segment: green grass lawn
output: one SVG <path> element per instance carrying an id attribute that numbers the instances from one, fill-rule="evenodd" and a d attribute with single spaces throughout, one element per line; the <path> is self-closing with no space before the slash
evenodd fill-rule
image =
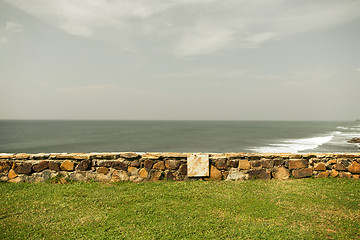
<path id="1" fill-rule="evenodd" d="M 303 179 L 301 180 L 275 181 L 265 181 L 257 180 L 241 182 L 210 182 L 204 181 L 182 182 L 122 183 L 111 184 L 91 183 L 49 184 L 18 184 L 0 183 L 0 239 L 327 239 L 360 239 L 360 181 L 352 179 Z"/>

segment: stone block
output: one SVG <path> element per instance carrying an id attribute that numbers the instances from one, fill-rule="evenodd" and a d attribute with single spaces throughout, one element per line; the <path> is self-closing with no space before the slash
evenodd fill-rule
<path id="1" fill-rule="evenodd" d="M 331 177 L 337 177 L 339 174 L 339 172 L 334 169 L 332 169 L 330 173 Z"/>
<path id="2" fill-rule="evenodd" d="M 289 170 L 296 169 L 307 168 L 308 164 L 308 161 L 305 159 L 291 159 L 293 160 L 289 160 Z"/>
<path id="3" fill-rule="evenodd" d="M 141 178 L 148 178 L 149 174 L 147 170 L 144 168 L 142 168 L 141 170 L 140 168 L 139 175 Z"/>
<path id="4" fill-rule="evenodd" d="M 259 160 L 254 160 L 256 161 L 251 161 L 251 168 L 256 170 L 257 169 L 261 169 L 262 167 L 262 162 Z"/>
<path id="5" fill-rule="evenodd" d="M 169 152 L 166 152 L 162 153 L 163 158 L 169 158 L 182 159 L 186 159 L 188 155 L 187 153 L 183 153 Z"/>
<path id="6" fill-rule="evenodd" d="M 7 174 L 2 173 L 1 175 L 0 173 L 0 182 L 7 182 L 9 179 Z"/>
<path id="7" fill-rule="evenodd" d="M 12 162 L 6 161 L 0 161 L 0 173 L 8 172 L 11 168 L 12 164 Z"/>
<path id="8" fill-rule="evenodd" d="M 47 161 L 43 161 L 39 162 L 39 163 L 32 166 L 32 167 L 35 173 L 36 172 L 40 172 L 48 168 L 49 168 L 49 162 Z"/>
<path id="9" fill-rule="evenodd" d="M 220 180 L 222 179 L 222 175 L 220 170 L 219 170 L 215 167 L 212 165 L 210 167 L 210 180 Z"/>
<path id="10" fill-rule="evenodd" d="M 23 164 L 19 164 L 14 170 L 17 174 L 23 174 L 30 175 L 32 171 L 32 167 L 31 163 L 21 163 Z"/>
<path id="11" fill-rule="evenodd" d="M 299 179 L 300 178 L 311 177 L 313 173 L 313 169 L 311 168 L 304 168 L 297 170 L 293 170 L 292 173 L 294 177 L 295 178 Z"/>
<path id="12" fill-rule="evenodd" d="M 259 179 L 268 180 L 271 178 L 271 174 L 270 171 L 269 171 L 265 169 L 253 169 L 255 170 L 250 170 L 248 173 L 249 179 Z"/>
<path id="13" fill-rule="evenodd" d="M 141 165 L 140 161 L 136 160 L 132 161 L 131 160 L 130 166 L 133 167 L 138 167 L 138 169 Z"/>
<path id="14" fill-rule="evenodd" d="M 228 167 L 233 168 L 238 168 L 239 164 L 239 160 L 229 160 L 228 163 Z"/>
<path id="15" fill-rule="evenodd" d="M 65 171 L 73 171 L 75 167 L 75 166 L 74 162 L 67 160 L 63 162 L 62 162 L 60 166 L 60 170 Z"/>
<path id="16" fill-rule="evenodd" d="M 187 164 L 184 163 L 180 165 L 179 170 L 180 175 L 187 175 Z"/>
<path id="17" fill-rule="evenodd" d="M 348 168 L 348 172 L 349 171 L 352 173 L 360 173 L 360 164 L 355 161 L 353 162 L 352 163 Z"/>
<path id="18" fill-rule="evenodd" d="M 326 166 L 325 163 L 321 162 L 317 163 L 316 163 L 314 167 L 314 170 L 317 171 L 325 171 L 326 170 Z"/>
<path id="19" fill-rule="evenodd" d="M 180 162 L 181 161 L 175 160 L 166 160 L 165 163 L 165 168 L 168 169 L 175 170 L 179 168 Z"/>
<path id="20" fill-rule="evenodd" d="M 175 180 L 176 178 L 175 174 L 172 172 L 168 170 L 165 172 L 165 179 L 168 180 Z"/>
<path id="21" fill-rule="evenodd" d="M 165 165 L 163 161 L 159 161 L 161 162 L 158 162 L 153 165 L 153 169 L 161 170 L 165 170 Z"/>
<path id="22" fill-rule="evenodd" d="M 101 160 L 103 161 L 98 161 L 98 165 L 99 167 L 103 167 L 110 168 L 112 166 L 113 162 L 114 161 Z"/>
<path id="23" fill-rule="evenodd" d="M 283 165 L 284 161 L 284 159 L 280 158 L 276 158 L 272 160 L 274 161 L 274 166 L 279 166 Z"/>
<path id="24" fill-rule="evenodd" d="M 360 177 L 360 175 L 353 175 L 354 180 L 355 179 L 359 179 Z"/>
<path id="25" fill-rule="evenodd" d="M 30 155 L 25 153 L 18 153 L 20 154 L 16 154 L 15 157 L 14 155 L 15 159 L 22 160 L 30 159 Z"/>
<path id="26" fill-rule="evenodd" d="M 24 182 L 24 180 L 20 177 L 18 175 L 18 177 L 11 179 L 8 180 L 9 183 L 17 183 Z"/>
<path id="27" fill-rule="evenodd" d="M 341 162 L 340 163 L 344 165 L 342 166 L 348 167 L 350 163 L 351 162 L 347 159 L 341 159 L 337 162 Z"/>
<path id="28" fill-rule="evenodd" d="M 111 167 L 115 169 L 120 170 L 126 171 L 128 167 L 128 164 L 126 162 L 122 161 L 116 161 L 112 162 L 112 163 Z"/>
<path id="29" fill-rule="evenodd" d="M 122 170 L 114 170 L 113 174 L 112 175 L 111 182 L 128 181 L 129 181 L 129 177 L 126 171 Z"/>
<path id="30" fill-rule="evenodd" d="M 262 167 L 268 169 L 269 169 L 273 168 L 274 164 L 274 160 L 270 159 L 263 159 L 262 161 L 261 159 Z"/>
<path id="31" fill-rule="evenodd" d="M 192 154 L 194 155 L 190 155 L 187 160 L 187 171 L 188 177 L 208 177 L 209 175 L 209 157 L 208 155 L 198 154 Z"/>
<path id="32" fill-rule="evenodd" d="M 220 159 L 216 161 L 215 165 L 217 169 L 221 170 L 225 170 L 227 168 L 227 164 L 226 159 Z"/>
<path id="33" fill-rule="evenodd" d="M 14 156 L 14 154 L 1 154 L 0 157 L 1 160 L 5 160 L 12 159 Z"/>
<path id="34" fill-rule="evenodd" d="M 52 161 L 49 161 L 49 169 L 55 171 L 60 171 L 60 163 Z"/>
<path id="35" fill-rule="evenodd" d="M 247 160 L 239 160 L 239 163 L 238 168 L 242 170 L 249 170 L 250 168 L 250 162 Z"/>
<path id="36" fill-rule="evenodd" d="M 338 163 L 334 165 L 333 168 L 338 171 L 346 171 L 347 169 L 343 164 L 339 163 Z"/>
<path id="37" fill-rule="evenodd" d="M 352 174 L 348 172 L 341 172 L 339 175 L 340 178 L 351 178 L 352 176 Z"/>
<path id="38" fill-rule="evenodd" d="M 152 181 L 158 181 L 162 179 L 164 174 L 163 173 L 162 171 L 157 170 L 153 170 L 152 172 L 151 170 L 150 179 Z"/>
<path id="39" fill-rule="evenodd" d="M 110 175 L 101 174 L 97 174 L 95 178 L 96 181 L 104 182 L 108 182 L 112 180 L 112 176 L 109 174 Z M 118 177 L 116 178 L 115 176 L 113 181 L 115 182 L 117 181 L 115 180 L 120 181 Z"/>
<path id="40" fill-rule="evenodd" d="M 144 167 L 148 169 L 151 169 L 153 167 L 154 161 L 152 160 L 146 159 L 144 162 Z"/>
<path id="41" fill-rule="evenodd" d="M 281 180 L 285 180 L 289 178 L 290 174 L 288 169 L 282 166 L 278 167 L 275 167 L 273 170 L 272 174 L 273 178 Z"/>
<path id="42" fill-rule="evenodd" d="M 18 176 L 13 169 L 10 169 L 8 173 L 8 179 L 12 179 L 18 177 Z"/>
<path id="43" fill-rule="evenodd" d="M 330 174 L 329 171 L 322 171 L 324 172 L 319 172 L 318 176 L 316 177 L 321 178 L 328 178 L 329 174 Z"/>
<path id="44" fill-rule="evenodd" d="M 89 160 L 84 160 L 82 161 L 78 164 L 77 169 L 79 171 L 85 171 L 91 169 L 91 161 Z"/>
<path id="45" fill-rule="evenodd" d="M 337 162 L 337 160 L 335 159 L 331 159 L 327 161 L 328 166 L 329 165 L 332 164 L 336 164 Z"/>
<path id="46" fill-rule="evenodd" d="M 142 156 L 138 154 L 133 152 L 122 152 L 124 153 L 119 153 L 119 157 L 129 159 L 136 159 L 141 157 Z"/>
<path id="47" fill-rule="evenodd" d="M 227 181 L 233 181 L 244 180 L 248 178 L 248 175 L 243 173 L 244 172 L 240 172 L 237 168 L 231 168 L 229 171 L 229 173 L 226 178 Z"/>
<path id="48" fill-rule="evenodd" d="M 132 167 L 128 167 L 128 171 L 127 169 L 128 175 L 133 176 L 138 176 L 139 174 L 138 175 L 139 169 L 138 168 Z"/>
<path id="49" fill-rule="evenodd" d="M 103 174 L 107 174 L 109 171 L 109 169 L 105 167 L 99 167 L 97 170 L 98 173 Z"/>
<path id="50" fill-rule="evenodd" d="M 146 154 L 142 155 L 142 159 L 144 159 L 157 160 L 162 159 L 162 154 L 160 153 L 144 153 Z"/>
<path id="51" fill-rule="evenodd" d="M 130 176 L 129 179 L 129 181 L 133 182 L 138 183 L 144 180 L 140 177 L 138 176 Z"/>

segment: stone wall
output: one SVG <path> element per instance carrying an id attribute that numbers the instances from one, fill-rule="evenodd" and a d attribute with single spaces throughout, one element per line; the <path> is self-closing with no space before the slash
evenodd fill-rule
<path id="1" fill-rule="evenodd" d="M 187 159 L 190 153 L 147 153 L 141 154 L 130 152 L 122 152 L 120 153 L 87 153 L 53 154 L 40 153 L 36 154 L 0 154 L 0 181 L 9 182 L 42 182 L 56 178 L 60 176 L 66 179 L 80 181 L 93 181 L 108 182 L 129 181 L 138 182 L 147 181 L 170 180 L 180 181 L 185 180 L 221 180 L 274 179 L 303 178 L 307 177 L 322 178 L 332 177 L 337 178 L 352 178 L 359 179 L 360 171 L 360 153 L 348 154 L 260 154 L 238 153 L 226 153 L 222 154 L 214 153 L 209 153 L 210 177 L 191 178 L 187 176 Z"/>

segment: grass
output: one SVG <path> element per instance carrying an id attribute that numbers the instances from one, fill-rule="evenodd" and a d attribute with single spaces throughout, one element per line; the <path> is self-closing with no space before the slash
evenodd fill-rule
<path id="1" fill-rule="evenodd" d="M 18 184 L 0 183 L 0 239 L 360 239 L 360 181 L 352 179 L 303 179 L 301 180 L 275 181 L 215 182 L 196 181 L 192 182 L 177 182 L 119 183 L 113 184 L 89 183 L 49 184 Z"/>

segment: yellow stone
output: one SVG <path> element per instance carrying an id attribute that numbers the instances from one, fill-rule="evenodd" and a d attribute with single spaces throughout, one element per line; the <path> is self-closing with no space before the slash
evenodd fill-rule
<path id="1" fill-rule="evenodd" d="M 148 177 L 148 173 L 146 169 L 144 168 L 142 168 L 139 172 L 140 177 L 143 178 L 147 178 Z"/>
<path id="2" fill-rule="evenodd" d="M 18 176 L 13 169 L 11 169 L 8 174 L 8 178 L 11 179 L 16 178 Z"/>
<path id="3" fill-rule="evenodd" d="M 247 160 L 239 160 L 239 164 L 238 168 L 244 170 L 249 170 L 250 168 L 250 162 Z"/>
<path id="4" fill-rule="evenodd" d="M 211 164 L 210 173 L 210 179 L 213 180 L 220 180 L 222 179 L 222 175 L 220 170 L 219 170 L 215 167 L 212 165 Z"/>
<path id="5" fill-rule="evenodd" d="M 64 171 L 73 171 L 74 169 L 74 163 L 71 161 L 67 160 L 63 162 L 62 162 L 60 166 L 60 169 Z"/>
<path id="6" fill-rule="evenodd" d="M 334 169 L 332 169 L 330 174 L 332 178 L 333 177 L 337 177 L 339 174 L 339 172 Z"/>

